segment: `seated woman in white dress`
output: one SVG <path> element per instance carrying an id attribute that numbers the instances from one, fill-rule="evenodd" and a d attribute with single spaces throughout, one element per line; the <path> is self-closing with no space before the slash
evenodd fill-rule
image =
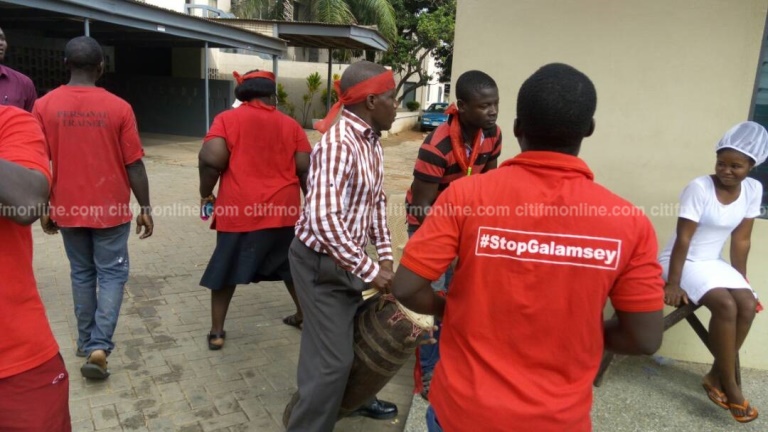
<path id="1" fill-rule="evenodd" d="M 714 362 L 710 371 L 704 376 L 702 384 L 711 400 L 720 407 L 729 410 L 734 419 L 745 424 L 758 416 L 757 408 L 750 406 L 735 378 L 736 356 L 748 333 L 756 312 L 757 297 L 747 280 L 747 261 L 754 218 L 760 215 L 763 189 L 759 182 L 747 176 L 751 169 L 765 161 L 768 156 L 768 133 L 759 123 L 743 122 L 730 129 L 716 146 L 717 161 L 714 174 L 696 178 L 682 191 L 676 233 L 659 257 L 665 280 L 665 302 L 673 307 L 689 301 L 706 306 L 712 313 L 709 328 L 709 342 L 714 355 Z M 731 236 L 730 265 L 720 257 L 728 236 Z"/>

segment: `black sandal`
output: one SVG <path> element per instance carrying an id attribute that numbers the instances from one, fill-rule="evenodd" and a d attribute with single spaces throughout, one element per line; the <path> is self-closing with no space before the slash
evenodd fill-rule
<path id="1" fill-rule="evenodd" d="M 226 336 L 226 331 L 222 331 L 221 333 L 209 333 L 207 336 L 208 346 L 209 350 L 219 350 L 223 347 Z M 218 339 L 222 340 L 221 344 L 216 344 L 212 342 Z"/>

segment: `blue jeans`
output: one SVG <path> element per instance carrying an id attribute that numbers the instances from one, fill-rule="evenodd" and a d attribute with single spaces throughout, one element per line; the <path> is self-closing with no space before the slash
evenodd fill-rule
<path id="1" fill-rule="evenodd" d="M 428 432 L 444 432 L 438 421 L 435 413 L 431 405 L 427 407 L 426 416 L 426 423 Z"/>
<path id="2" fill-rule="evenodd" d="M 114 347 L 112 339 L 116 326 L 123 298 L 124 287 L 128 279 L 129 269 L 129 260 L 127 244 L 130 231 L 130 222 L 116 227 L 102 229 L 84 228 L 62 228 L 61 232 L 66 253 L 70 262 L 72 290 L 75 314 L 78 327 L 78 348 L 88 353 L 97 350 L 103 350 L 110 354 Z"/>
<path id="3" fill-rule="evenodd" d="M 431 375 L 440 357 L 439 348 L 440 322 L 436 320 L 434 324 L 438 326 L 438 330 L 434 332 L 433 337 L 439 342 L 434 344 L 419 345 L 419 360 L 423 376 Z M 453 266 L 449 266 L 445 273 L 439 277 L 436 281 L 433 281 L 431 285 L 434 291 L 448 291 L 453 275 Z M 413 226 L 408 226 L 408 237 L 411 238 L 414 234 L 416 230 Z"/>

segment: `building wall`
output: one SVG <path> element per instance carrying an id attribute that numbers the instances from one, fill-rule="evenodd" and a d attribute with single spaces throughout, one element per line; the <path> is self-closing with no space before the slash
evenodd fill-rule
<path id="1" fill-rule="evenodd" d="M 294 106 L 294 118 L 306 127 L 311 127 L 311 119 L 323 117 L 326 111 L 321 99 L 322 91 L 327 88 L 328 64 L 285 60 L 280 59 L 278 63 L 278 82 L 283 85 L 288 97 L 288 101 Z M 210 53 L 210 68 L 217 70 L 217 79 L 232 79 L 232 71 L 242 73 L 255 69 L 273 71 L 272 59 L 265 55 L 248 55 L 224 52 L 214 48 Z M 302 111 L 303 105 L 302 96 L 307 93 L 306 78 L 314 72 L 318 72 L 323 80 L 319 92 L 314 96 L 312 104 L 309 108 L 306 123 Z M 414 116 L 402 115 L 402 121 L 398 122 L 397 129 L 392 132 L 396 133 L 411 128 L 416 124 Z M 344 71 L 349 65 L 333 63 L 331 70 L 331 75 L 342 75 Z M 417 101 L 426 100 L 426 87 L 421 87 L 416 90 Z M 401 78 L 395 76 L 396 82 Z M 405 111 L 405 106 L 400 108 Z M 176 66 L 173 73 L 176 74 Z"/>
<path id="2" fill-rule="evenodd" d="M 627 0 L 615 3 L 598 0 L 565 1 L 559 0 L 483 0 L 458 1 L 453 80 L 468 69 L 481 69 L 492 75 L 500 86 L 501 104 L 498 124 L 507 132 L 503 157 L 511 157 L 519 151 L 512 134 L 517 92 L 523 81 L 539 67 L 550 62 L 565 62 L 588 74 L 596 85 L 598 97 L 595 135 L 584 142 L 581 155 L 595 171 L 597 181 L 645 209 L 656 228 L 661 247 L 666 243 L 676 224 L 675 204 L 683 187 L 695 177 L 713 172 L 715 143 L 730 126 L 748 118 L 768 7 L 768 0 Z M 704 362 L 712 361 L 710 355 L 685 323 L 667 332 L 661 354 L 680 359 Z M 750 260 L 750 280 L 764 299 L 768 299 L 768 268 L 760 264 L 768 258 L 768 221 L 759 220 L 755 223 Z M 768 321 L 760 314 L 742 350 L 742 365 L 768 369 Z M 698 314 L 708 321 L 706 310 Z"/>

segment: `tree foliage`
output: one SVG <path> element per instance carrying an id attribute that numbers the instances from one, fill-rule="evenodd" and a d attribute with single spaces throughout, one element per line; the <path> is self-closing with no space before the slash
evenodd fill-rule
<path id="1" fill-rule="evenodd" d="M 301 17 L 302 20 L 336 24 L 346 24 L 375 25 L 385 38 L 392 41 L 397 35 L 397 28 L 394 9 L 389 0 L 308 0 L 303 3 L 307 8 L 307 15 Z M 238 18 L 253 19 L 264 19 L 293 20 L 293 2 L 289 0 L 239 0 L 232 3 L 232 11 Z"/>
<path id="2" fill-rule="evenodd" d="M 398 94 L 407 81 L 415 83 L 413 89 L 427 85 L 433 77 L 427 73 L 427 58 L 431 55 L 435 57 L 437 67 L 441 69 L 439 78 L 442 83 L 450 80 L 450 65 L 452 58 L 456 8 L 456 0 L 390 0 L 396 14 L 398 31 L 398 37 L 391 43 L 390 48 L 383 56 L 382 63 L 392 67 L 393 71 L 400 74 L 401 78 L 397 86 Z M 399 99 L 401 102 L 405 95 L 401 95 Z"/>
<path id="3" fill-rule="evenodd" d="M 275 0 L 233 0 L 231 6 L 230 12 L 239 18 L 244 19 L 270 19 L 274 18 L 274 8 L 272 4 Z"/>

